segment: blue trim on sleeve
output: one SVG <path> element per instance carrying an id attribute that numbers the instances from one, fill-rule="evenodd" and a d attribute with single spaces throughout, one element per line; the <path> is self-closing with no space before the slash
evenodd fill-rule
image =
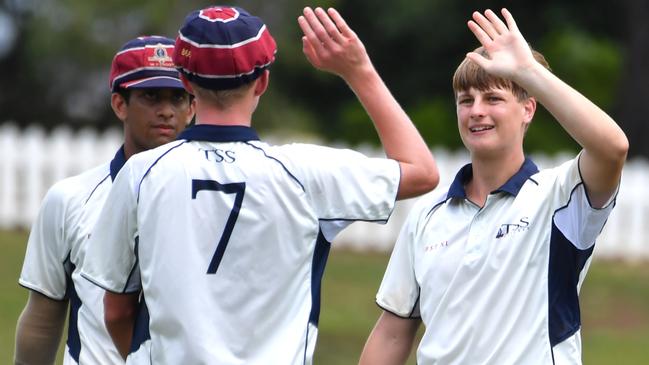
<path id="1" fill-rule="evenodd" d="M 584 250 L 579 250 L 566 238 L 553 221 L 550 242 L 550 251 L 548 276 L 549 324 L 549 333 L 551 346 L 555 346 L 576 333 L 581 325 L 579 301 L 577 288 L 580 275 L 587 261 L 593 253 L 594 246 Z"/>

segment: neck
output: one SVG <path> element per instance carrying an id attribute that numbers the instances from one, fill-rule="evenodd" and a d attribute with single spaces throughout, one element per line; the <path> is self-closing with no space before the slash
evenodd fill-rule
<path id="1" fill-rule="evenodd" d="M 196 116 L 196 124 L 225 125 L 238 125 L 249 126 L 251 125 L 252 115 L 255 109 L 256 104 L 254 103 L 255 99 L 251 97 L 244 98 L 226 108 L 220 108 L 215 106 L 215 105 L 203 102 L 197 97 L 196 102 L 195 114 Z"/>
<path id="2" fill-rule="evenodd" d="M 232 108 L 225 110 L 219 110 L 212 108 L 205 108 L 201 109 L 197 104 L 196 111 L 196 124 L 199 125 L 203 124 L 228 126 L 229 125 L 238 125 L 249 126 L 251 125 L 252 113 L 246 113 Z"/>
<path id="3" fill-rule="evenodd" d="M 484 206 L 488 194 L 500 187 L 519 171 L 525 159 L 523 152 L 517 154 L 499 158 L 480 158 L 472 155 L 472 169 L 473 175 L 471 180 L 465 187 L 468 199 L 480 206 Z"/>

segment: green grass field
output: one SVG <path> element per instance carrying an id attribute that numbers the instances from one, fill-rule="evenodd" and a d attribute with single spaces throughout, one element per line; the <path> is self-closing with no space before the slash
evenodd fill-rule
<path id="1" fill-rule="evenodd" d="M 594 262 L 582 290 L 583 346 L 583 360 L 586 365 L 637 365 L 649 363 L 649 264 L 630 265 L 614 262 Z M 319 337 L 315 360 L 315 364 L 334 365 L 346 365 L 356 363 L 366 338 L 380 312 L 373 299 L 388 259 L 386 254 L 365 254 L 333 251 L 329 260 L 323 283 L 323 294 Z M 0 232 L 0 247 L 3 251 L 0 260 L 0 364 L 10 364 L 13 357 L 15 323 L 26 301 L 28 291 L 16 285 L 23 259 L 26 237 L 26 232 Z"/>

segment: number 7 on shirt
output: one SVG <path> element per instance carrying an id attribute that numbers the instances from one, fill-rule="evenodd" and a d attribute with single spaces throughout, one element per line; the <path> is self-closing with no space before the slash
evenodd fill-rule
<path id="1" fill-rule="evenodd" d="M 246 186 L 244 182 L 222 184 L 214 180 L 202 180 L 192 179 L 192 199 L 196 199 L 197 193 L 202 190 L 207 190 L 221 192 L 227 194 L 235 194 L 234 204 L 231 210 L 222 235 L 220 239 L 207 271 L 207 274 L 215 274 L 223 256 L 241 208 Z"/>

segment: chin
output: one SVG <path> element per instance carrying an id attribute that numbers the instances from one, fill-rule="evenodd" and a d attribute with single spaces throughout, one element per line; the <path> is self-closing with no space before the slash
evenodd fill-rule
<path id="1" fill-rule="evenodd" d="M 498 157 L 502 156 L 502 148 L 498 148 L 498 146 L 481 145 L 475 146 L 467 147 L 472 157 L 489 158 Z"/>

